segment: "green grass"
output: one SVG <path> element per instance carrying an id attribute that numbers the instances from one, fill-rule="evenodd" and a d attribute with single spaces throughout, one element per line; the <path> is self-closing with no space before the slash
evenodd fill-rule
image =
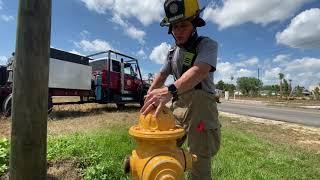
<path id="1" fill-rule="evenodd" d="M 223 128 L 222 145 L 220 151 L 213 161 L 213 173 L 215 179 L 250 179 L 254 180 L 265 179 L 319 179 L 320 175 L 320 155 L 297 148 L 272 143 L 258 138 L 253 134 L 232 128 Z M 80 133 L 56 137 L 49 137 L 48 146 L 48 160 L 55 160 L 73 158 L 79 162 L 79 167 L 83 169 L 85 179 L 95 180 L 112 179 L 129 179 L 123 174 L 122 167 L 122 163 L 125 156 L 130 154 L 134 146 L 134 142 L 128 135 L 128 127 L 114 127 L 104 131 L 85 133 Z M 0 158 L 0 163 L 4 162 Z"/>
<path id="2" fill-rule="evenodd" d="M 272 143 L 258 138 L 252 134 L 242 132 L 236 129 L 229 129 L 223 129 L 223 137 L 222 146 L 217 156 L 215 157 L 214 162 L 213 174 L 216 179 L 228 179 L 232 180 L 237 179 L 252 179 L 256 180 L 261 179 L 275 180 L 284 179 L 319 179 L 320 175 L 320 155 L 292 147 Z"/>
<path id="3" fill-rule="evenodd" d="M 126 155 L 129 155 L 134 147 L 134 143 L 132 139 L 128 137 L 128 129 L 121 127 L 115 127 L 108 131 L 93 132 L 84 134 L 77 134 L 54 138 L 53 137 L 49 138 L 48 147 L 48 160 L 58 159 L 75 158 L 80 162 L 79 166 L 84 169 L 84 179 L 92 180 L 119 179 L 129 179 L 123 172 L 122 164 L 124 159 Z"/>
<path id="4" fill-rule="evenodd" d="M 8 170 L 9 162 L 9 141 L 6 139 L 0 139 L 0 175 L 4 173 Z"/>

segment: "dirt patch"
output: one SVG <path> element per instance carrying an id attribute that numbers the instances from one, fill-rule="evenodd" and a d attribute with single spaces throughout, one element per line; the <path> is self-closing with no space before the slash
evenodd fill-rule
<path id="1" fill-rule="evenodd" d="M 10 137 L 11 129 L 11 119 L 7 118 L 3 116 L 1 117 L 0 118 L 0 138 L 6 138 Z"/>
<path id="2" fill-rule="evenodd" d="M 79 164 L 74 160 L 69 160 L 64 160 L 54 161 L 48 162 L 47 179 L 50 180 L 81 180 L 83 179 L 81 169 L 77 168 L 77 164 Z"/>
<path id="3" fill-rule="evenodd" d="M 139 105 L 129 105 L 120 110 L 114 105 L 85 104 L 81 105 L 67 105 L 55 106 L 52 113 L 48 116 L 48 135 L 60 135 L 79 132 L 83 132 L 110 127 L 114 125 L 125 125 L 129 126 L 134 124 L 137 122 L 139 113 Z M 11 118 L 0 117 L 0 138 L 10 138 L 11 124 Z"/>
<path id="4" fill-rule="evenodd" d="M 83 180 L 83 177 L 81 169 L 78 168 L 78 162 L 75 160 L 69 159 L 65 159 L 67 160 L 63 160 L 51 161 L 47 163 L 47 180 Z M 9 173 L 6 173 L 4 176 L 0 177 L 1 180 L 9 180 Z"/>
<path id="5" fill-rule="evenodd" d="M 320 128 L 311 127 L 290 123 L 259 118 L 245 116 L 228 113 L 220 112 L 222 117 L 222 122 L 223 126 L 228 127 L 232 127 L 256 134 L 259 137 L 270 140 L 271 142 L 283 144 L 287 144 L 309 150 L 314 151 L 318 154 L 320 154 Z"/>

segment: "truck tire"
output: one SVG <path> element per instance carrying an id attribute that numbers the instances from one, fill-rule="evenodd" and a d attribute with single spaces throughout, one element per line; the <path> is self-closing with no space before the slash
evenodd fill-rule
<path id="1" fill-rule="evenodd" d="M 5 117 L 7 117 L 11 116 L 11 110 L 12 98 L 12 94 L 9 94 L 5 99 L 3 102 L 2 106 L 2 110 L 4 114 Z"/>
<path id="2" fill-rule="evenodd" d="M 116 103 L 117 109 L 122 110 L 125 108 L 125 104 L 120 103 Z"/>
<path id="3" fill-rule="evenodd" d="M 5 117 L 9 117 L 11 116 L 12 100 L 12 94 L 11 94 L 7 96 L 3 102 L 2 106 L 2 110 L 4 114 Z M 52 99 L 50 96 L 48 99 L 48 114 L 50 114 L 52 110 L 53 106 Z"/>
<path id="4" fill-rule="evenodd" d="M 48 99 L 48 114 L 50 114 L 51 113 L 53 108 L 53 104 L 52 97 L 49 96 Z"/>
<path id="5" fill-rule="evenodd" d="M 147 95 L 147 91 L 146 90 L 142 90 L 141 94 L 139 96 L 139 101 L 140 107 L 143 107 L 144 103 L 145 98 L 144 100 L 145 95 Z"/>

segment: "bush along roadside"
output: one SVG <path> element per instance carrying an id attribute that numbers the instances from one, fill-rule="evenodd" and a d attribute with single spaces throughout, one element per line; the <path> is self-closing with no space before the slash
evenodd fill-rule
<path id="1" fill-rule="evenodd" d="M 9 163 L 9 143 L 8 139 L 4 138 L 2 139 L 0 139 L 0 176 L 4 174 L 8 169 Z"/>

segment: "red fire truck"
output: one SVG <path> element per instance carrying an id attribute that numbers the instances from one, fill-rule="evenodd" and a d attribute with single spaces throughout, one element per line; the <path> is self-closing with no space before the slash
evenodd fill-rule
<path id="1" fill-rule="evenodd" d="M 97 53 L 87 56 L 79 55 L 57 49 L 51 48 L 50 52 L 49 75 L 48 92 L 49 90 L 48 106 L 50 112 L 53 106 L 54 105 L 84 103 L 99 103 L 104 104 L 111 103 L 115 103 L 119 109 L 129 103 L 136 103 L 143 104 L 143 98 L 149 88 L 149 84 L 142 80 L 141 72 L 137 59 L 121 53 L 110 50 Z M 11 57 L 7 66 L 0 66 L 0 98 L 1 110 L 6 116 L 11 114 L 12 89 L 13 83 L 14 57 Z M 65 102 L 53 103 L 52 98 L 56 96 L 75 96 L 79 97 L 79 102 Z"/>

